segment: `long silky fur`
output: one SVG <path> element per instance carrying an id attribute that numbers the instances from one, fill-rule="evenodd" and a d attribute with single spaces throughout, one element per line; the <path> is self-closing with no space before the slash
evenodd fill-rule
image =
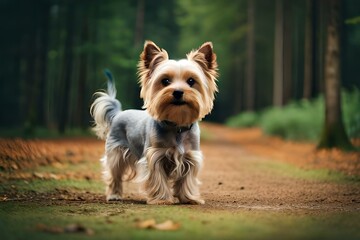
<path id="1" fill-rule="evenodd" d="M 107 69 L 105 73 L 107 80 L 107 91 L 99 91 L 95 93 L 96 98 L 91 106 L 90 111 L 95 123 L 93 129 L 99 138 L 106 140 L 106 150 L 105 155 L 102 159 L 103 169 L 103 177 L 107 185 L 106 194 L 107 201 L 120 200 L 123 191 L 122 182 L 132 180 L 142 183 L 146 195 L 148 204 L 174 204 L 178 199 L 180 203 L 204 204 L 204 200 L 200 198 L 198 175 L 203 163 L 203 157 L 199 147 L 199 127 L 196 123 L 212 110 L 217 87 L 218 68 L 211 42 L 204 43 L 199 49 L 191 51 L 186 57 L 197 70 L 202 70 L 200 86 L 186 93 L 184 98 L 192 111 L 183 111 L 181 107 L 168 109 L 169 104 L 173 99 L 173 92 L 160 91 L 162 88 L 157 89 L 153 80 L 158 78 L 156 68 L 169 59 L 167 52 L 157 46 L 152 41 L 147 41 L 144 46 L 144 50 L 141 54 L 138 68 L 139 82 L 141 86 L 140 96 L 144 101 L 144 107 L 147 112 L 146 114 L 135 111 L 125 111 L 120 114 L 121 104 L 116 98 L 116 90 L 113 77 Z M 162 128 L 159 123 L 164 120 L 169 120 L 179 126 L 186 126 L 190 123 L 194 124 L 192 129 L 179 135 L 177 128 L 172 129 Z M 132 128 L 138 127 L 137 114 L 146 123 L 137 129 Z M 133 150 L 131 146 L 139 147 L 142 153 Z M 125 132 L 125 136 L 118 132 L 117 128 Z M 165 131 L 164 135 L 158 134 L 160 130 Z M 127 142 L 135 143 L 130 146 Z M 168 73 L 164 70 L 161 74 Z"/>
<path id="2" fill-rule="evenodd" d="M 105 70 L 105 74 L 108 80 L 107 83 L 107 91 L 98 91 L 93 95 L 97 97 L 93 103 L 90 108 L 90 112 L 95 122 L 93 130 L 99 138 L 105 140 L 113 119 L 121 110 L 121 104 L 116 98 L 116 90 L 113 77 L 109 70 Z"/>
<path id="3" fill-rule="evenodd" d="M 174 194 L 181 202 L 197 201 L 200 197 L 198 189 L 200 182 L 196 177 L 201 169 L 203 159 L 201 151 L 191 151 L 184 153 L 176 148 L 155 148 L 151 147 L 146 150 L 146 158 L 141 159 L 138 163 L 142 171 L 138 176 L 140 181 L 144 182 L 145 189 L 144 190 L 147 196 L 153 196 L 153 198 L 148 200 L 148 202 L 172 199 Z M 165 166 L 167 160 L 173 167 L 170 172 L 165 172 Z M 174 186 L 174 193 L 172 191 L 172 183 Z M 168 178 L 170 182 L 166 180 Z"/>

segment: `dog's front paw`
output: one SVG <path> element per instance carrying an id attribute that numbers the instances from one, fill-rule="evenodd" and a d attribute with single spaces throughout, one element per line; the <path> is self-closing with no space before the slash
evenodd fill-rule
<path id="1" fill-rule="evenodd" d="M 116 194 L 110 194 L 106 196 L 106 200 L 109 202 L 114 201 L 120 201 L 121 199 L 120 195 Z"/>
<path id="2" fill-rule="evenodd" d="M 147 199 L 147 204 L 152 205 L 171 205 L 175 203 L 175 199 L 149 199 L 148 201 Z"/>

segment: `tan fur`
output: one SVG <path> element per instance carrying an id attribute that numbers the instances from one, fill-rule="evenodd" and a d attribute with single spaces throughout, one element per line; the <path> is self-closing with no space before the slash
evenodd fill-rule
<path id="1" fill-rule="evenodd" d="M 107 186 L 106 191 L 107 201 L 120 200 L 122 195 L 122 182 L 131 180 L 136 177 L 136 159 L 129 151 L 129 149 L 118 147 L 112 148 L 114 149 L 109 149 L 106 154 L 102 159 L 103 167 L 104 171 L 103 172 L 103 178 Z"/>
<path id="2" fill-rule="evenodd" d="M 182 69 L 180 79 L 169 66 L 174 63 L 169 60 L 168 55 L 166 51 L 158 47 L 151 41 L 145 41 L 144 50 L 140 56 L 140 60 L 138 64 L 138 69 L 139 81 L 141 85 L 141 91 L 140 96 L 144 101 L 143 108 L 147 109 L 150 114 L 157 120 L 168 120 L 174 122 L 179 125 L 186 125 L 202 119 L 212 111 L 215 94 L 218 90 L 216 83 L 218 66 L 216 60 L 216 55 L 212 50 L 212 44 L 209 42 L 203 44 L 198 50 L 194 50 L 187 54 L 187 59 L 190 63 L 194 63 L 193 65 L 187 64 L 186 68 Z M 171 98 L 171 94 L 179 85 L 178 81 L 182 83 L 181 87 L 185 92 L 187 105 L 176 108 L 170 109 Z M 176 81 L 177 85 L 172 84 L 167 87 L 160 86 L 162 78 L 174 78 L 174 83 Z M 189 87 L 185 82 L 191 77 L 198 81 L 194 87 Z M 194 105 L 197 105 L 195 110 Z"/>
<path id="3" fill-rule="evenodd" d="M 178 61 L 170 60 L 166 51 L 150 41 L 146 41 L 138 65 L 139 82 L 141 86 L 140 96 L 144 101 L 145 115 L 141 113 L 128 113 L 126 120 L 121 119 L 121 105 L 115 98 L 116 90 L 112 82 L 108 82 L 108 93 L 98 92 L 98 97 L 91 106 L 91 113 L 95 121 L 94 129 L 100 138 L 107 139 L 105 156 L 102 160 L 106 185 L 106 197 L 108 201 L 120 200 L 123 192 L 122 182 L 134 179 L 142 184 L 143 190 L 146 195 L 148 204 L 172 204 L 177 202 L 192 204 L 204 204 L 204 200 L 200 196 L 198 175 L 203 163 L 203 157 L 199 148 L 200 134 L 197 122 L 211 112 L 215 95 L 218 90 L 216 83 L 218 75 L 216 58 L 211 42 L 204 43 L 199 49 L 187 53 L 187 58 Z M 142 120 L 149 120 L 142 126 L 153 126 L 149 129 L 136 125 L 140 130 L 124 127 L 129 125 L 133 126 L 139 115 Z M 136 151 L 131 151 L 126 142 L 136 141 L 135 146 L 141 146 L 141 154 Z M 140 138 L 129 139 L 133 133 L 139 134 Z M 177 98 L 175 93 L 181 91 L 181 96 Z"/>

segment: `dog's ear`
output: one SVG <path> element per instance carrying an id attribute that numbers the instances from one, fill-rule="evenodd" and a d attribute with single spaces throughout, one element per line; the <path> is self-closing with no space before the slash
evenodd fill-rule
<path id="1" fill-rule="evenodd" d="M 217 77 L 217 70 L 218 65 L 216 59 L 216 55 L 213 51 L 213 46 L 211 42 L 207 42 L 203 44 L 196 50 L 194 50 L 187 54 L 188 61 L 189 60 L 190 60 L 194 61 L 200 65 L 203 68 L 204 72 L 208 72 L 209 73 L 215 78 Z"/>
<path id="2" fill-rule="evenodd" d="M 163 49 L 160 49 L 156 44 L 151 41 L 146 41 L 144 45 L 144 49 L 140 56 L 140 59 L 138 64 L 138 68 L 139 82 L 141 86 L 141 90 L 140 95 L 141 98 L 145 99 L 145 95 L 147 91 L 148 87 L 148 83 L 152 73 L 158 64 L 166 60 L 168 60 L 168 56 L 167 52 Z"/>
<path id="3" fill-rule="evenodd" d="M 140 56 L 140 60 L 141 64 L 144 68 L 145 69 L 152 69 L 154 68 L 161 62 L 168 59 L 168 55 L 166 51 L 164 49 L 160 49 L 154 42 L 150 41 L 146 41 L 144 45 L 144 49 Z"/>
<path id="4" fill-rule="evenodd" d="M 205 42 L 197 51 L 200 53 L 202 53 L 206 61 L 207 65 L 209 69 L 213 69 L 217 67 L 216 56 L 216 55 L 213 51 L 213 46 L 211 42 Z"/>

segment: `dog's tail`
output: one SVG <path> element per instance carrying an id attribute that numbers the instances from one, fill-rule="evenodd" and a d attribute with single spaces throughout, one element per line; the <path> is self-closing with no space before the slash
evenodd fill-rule
<path id="1" fill-rule="evenodd" d="M 97 97 L 90 107 L 90 113 L 93 118 L 95 122 L 93 129 L 97 136 L 101 139 L 105 139 L 110 128 L 113 119 L 121 110 L 121 104 L 116 98 L 116 90 L 114 80 L 112 74 L 107 68 L 104 73 L 107 78 L 107 91 L 105 92 L 100 91 L 93 94 Z"/>

